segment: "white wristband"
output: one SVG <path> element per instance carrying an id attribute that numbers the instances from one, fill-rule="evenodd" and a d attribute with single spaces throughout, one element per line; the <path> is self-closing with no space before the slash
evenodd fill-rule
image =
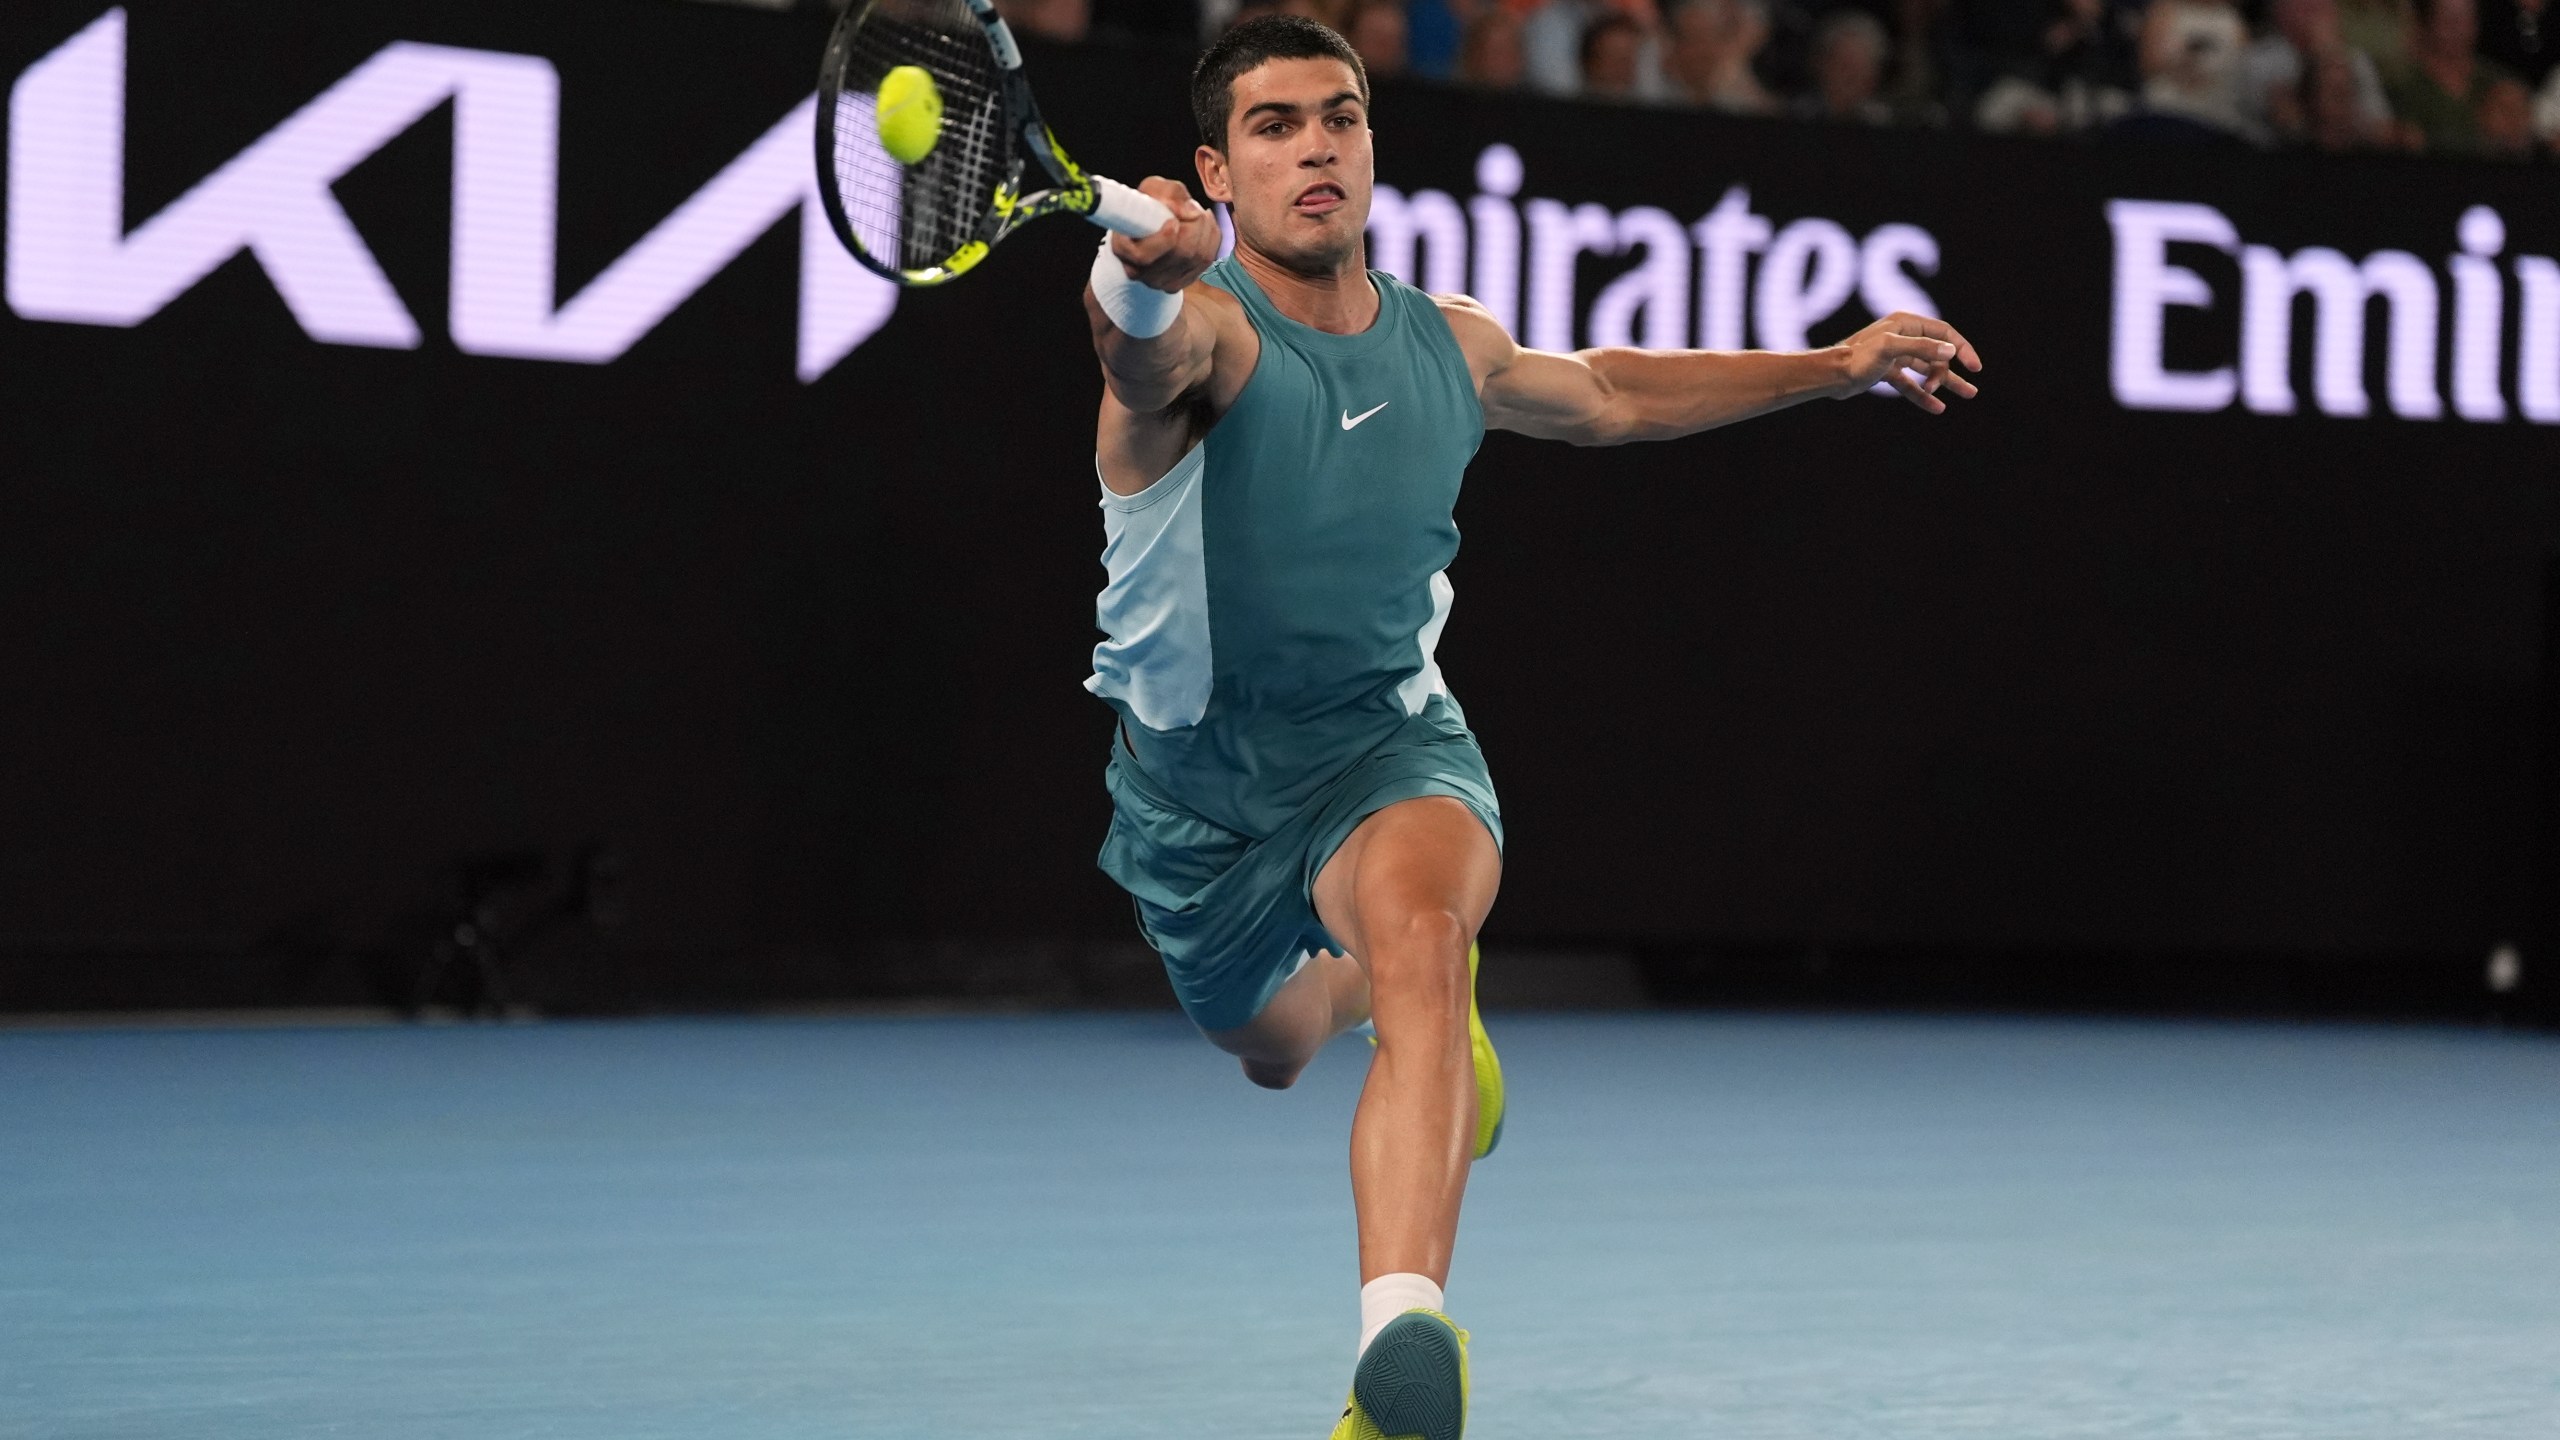
<path id="1" fill-rule="evenodd" d="M 1180 313 L 1183 301 L 1182 293 L 1157 290 L 1129 278 L 1106 237 L 1098 252 L 1090 277 L 1091 288 L 1105 313 L 1122 332 L 1138 339 L 1153 339 L 1168 330 Z"/>

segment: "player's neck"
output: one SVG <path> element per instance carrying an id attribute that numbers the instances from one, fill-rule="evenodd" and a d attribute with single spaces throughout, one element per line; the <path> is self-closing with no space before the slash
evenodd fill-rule
<path id="1" fill-rule="evenodd" d="M 1276 308 L 1289 319 L 1327 333 L 1348 335 L 1365 332 L 1376 322 L 1382 302 L 1365 269 L 1365 247 L 1358 248 L 1331 274 L 1310 275 L 1281 264 L 1240 241 L 1235 247 L 1234 256 Z"/>

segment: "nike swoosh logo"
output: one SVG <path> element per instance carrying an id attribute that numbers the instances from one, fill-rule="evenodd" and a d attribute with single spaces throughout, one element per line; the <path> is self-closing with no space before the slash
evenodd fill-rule
<path id="1" fill-rule="evenodd" d="M 1381 402 L 1381 404 L 1357 416 L 1352 415 L 1345 409 L 1341 416 L 1341 426 L 1344 431 L 1349 431 L 1386 408 L 1392 402 Z"/>

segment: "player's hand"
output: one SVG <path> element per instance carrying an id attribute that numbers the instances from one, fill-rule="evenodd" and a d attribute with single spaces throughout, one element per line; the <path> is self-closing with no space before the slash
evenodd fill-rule
<path id="1" fill-rule="evenodd" d="M 1214 215 L 1195 201 L 1183 183 L 1152 175 L 1139 183 L 1137 189 L 1168 206 L 1174 218 L 1154 234 L 1139 239 L 1113 233 L 1109 245 L 1131 279 L 1169 294 L 1181 291 L 1198 279 L 1217 259 L 1223 235 Z"/>
<path id="2" fill-rule="evenodd" d="M 1954 372 L 1957 363 L 1978 373 L 1982 367 L 1978 355 L 1959 332 L 1942 320 L 1898 311 L 1871 324 L 1841 343 L 1846 355 L 1844 382 L 1836 394 L 1842 398 L 1865 392 L 1879 382 L 1888 383 L 1912 403 L 1935 415 L 1947 407 L 1937 394 L 1941 389 L 1963 398 L 1974 398 L 1979 388 Z"/>

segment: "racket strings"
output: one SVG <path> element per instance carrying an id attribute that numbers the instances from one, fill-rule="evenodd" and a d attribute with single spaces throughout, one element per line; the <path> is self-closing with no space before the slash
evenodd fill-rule
<path id="1" fill-rule="evenodd" d="M 857 244 L 872 258 L 906 270 L 933 269 L 985 234 L 998 189 L 1012 178 L 1016 161 L 1000 70 L 980 26 L 959 0 L 880 0 L 845 37 L 838 57 L 829 159 L 840 202 Z M 883 148 L 876 133 L 876 90 L 888 71 L 900 65 L 914 65 L 932 76 L 944 105 L 941 133 L 933 150 L 913 166 L 902 165 Z"/>

